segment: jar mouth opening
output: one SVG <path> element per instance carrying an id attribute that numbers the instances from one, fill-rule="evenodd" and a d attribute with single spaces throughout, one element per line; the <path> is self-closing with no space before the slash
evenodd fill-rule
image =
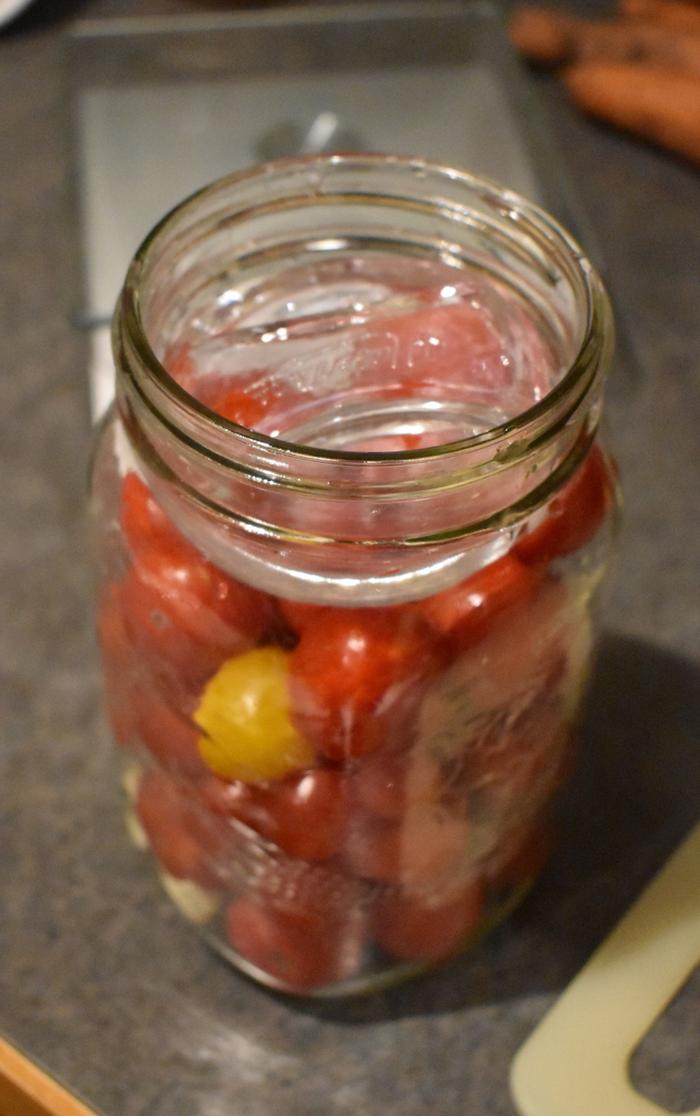
<path id="1" fill-rule="evenodd" d="M 308 155 L 277 160 L 225 176 L 195 192 L 167 213 L 140 244 L 129 267 L 115 317 L 115 333 L 119 317 L 146 378 L 157 387 L 159 397 L 177 409 L 178 414 L 205 424 L 232 439 L 232 448 L 247 445 L 302 460 L 322 462 L 389 464 L 444 460 L 463 456 L 466 452 L 514 438 L 544 421 L 572 396 L 584 397 L 601 365 L 603 335 L 612 322 L 601 280 L 574 238 L 546 211 L 511 190 L 459 168 L 422 159 L 395 155 L 354 153 L 346 155 Z M 370 171 L 389 167 L 397 172 L 425 174 L 463 188 L 491 208 L 502 222 L 510 222 L 513 234 L 525 232 L 562 253 L 582 297 L 581 314 L 583 326 L 577 349 L 557 383 L 536 402 L 499 424 L 463 438 L 429 446 L 377 451 L 315 446 L 267 434 L 224 418 L 183 388 L 160 361 L 150 341 L 144 320 L 139 287 L 144 271 L 182 219 L 229 189 L 247 185 L 271 185 L 271 180 L 300 171 L 308 176 L 308 196 L 321 198 L 324 185 L 331 194 L 332 184 L 318 181 L 325 171 L 348 168 Z M 434 204 L 439 209 L 443 203 L 436 196 Z M 469 213 L 468 197 L 463 212 Z"/>

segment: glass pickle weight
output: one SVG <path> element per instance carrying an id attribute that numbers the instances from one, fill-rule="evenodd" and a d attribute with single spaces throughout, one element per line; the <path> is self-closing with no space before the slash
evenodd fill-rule
<path id="1" fill-rule="evenodd" d="M 284 161 L 223 180 L 184 203 L 161 222 L 134 257 L 114 318 L 117 401 L 99 439 L 91 483 L 100 576 L 98 623 L 109 723 L 124 757 L 130 834 L 154 859 L 167 893 L 222 954 L 260 982 L 293 993 L 325 995 L 370 989 L 455 954 L 511 908 L 540 870 L 551 843 L 549 804 L 571 767 L 571 739 L 591 652 L 591 604 L 609 556 L 617 505 L 613 472 L 596 433 L 612 341 L 611 313 L 599 279 L 563 229 L 524 200 L 456 170 L 382 156 L 333 156 Z"/>

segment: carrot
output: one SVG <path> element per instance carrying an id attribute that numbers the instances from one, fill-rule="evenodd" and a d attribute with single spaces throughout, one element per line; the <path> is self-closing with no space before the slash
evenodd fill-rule
<path id="1" fill-rule="evenodd" d="M 511 35 L 516 46 L 535 62 L 551 64 L 566 61 L 598 61 L 647 63 L 700 75 L 700 21 L 698 25 L 698 34 L 679 34 L 661 25 L 624 20 L 610 21 L 593 21 L 579 18 L 545 8 L 527 7 L 517 10 L 511 25 Z"/>
<path id="2" fill-rule="evenodd" d="M 560 11 L 532 6 L 523 6 L 515 9 L 509 24 L 509 34 L 514 46 L 531 60 L 543 64 L 550 64 L 559 62 L 570 55 L 578 21 L 576 17 Z"/>
<path id="3" fill-rule="evenodd" d="M 601 21 L 600 23 L 586 23 L 580 28 L 573 56 L 577 61 L 591 61 L 630 62 L 652 65 L 700 75 L 700 23 L 697 34 L 687 33 L 681 34 L 663 26 L 647 23 Z"/>
<path id="4" fill-rule="evenodd" d="M 631 131 L 655 143 L 662 145 L 700 165 L 700 77 L 644 65 L 596 63 L 574 65 L 565 72 L 564 79 L 573 101 L 584 110 L 608 122 Z"/>
<path id="5" fill-rule="evenodd" d="M 700 2 L 696 0 L 620 0 L 619 7 L 621 14 L 629 18 L 649 20 L 678 31 L 700 32 Z"/>

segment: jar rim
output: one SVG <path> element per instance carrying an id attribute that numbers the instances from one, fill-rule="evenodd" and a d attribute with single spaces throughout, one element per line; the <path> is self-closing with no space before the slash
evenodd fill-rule
<path id="1" fill-rule="evenodd" d="M 247 445 L 308 462 L 369 463 L 376 465 L 430 461 L 452 461 L 468 452 L 520 434 L 539 423 L 579 390 L 584 398 L 602 363 L 604 335 L 612 330 L 612 319 L 607 297 L 599 277 L 576 240 L 544 209 L 497 183 L 454 166 L 415 157 L 368 153 L 293 156 L 265 163 L 229 174 L 199 189 L 170 210 L 145 237 L 132 258 L 115 314 L 113 330 L 115 353 L 120 349 L 118 330 L 122 325 L 128 333 L 130 345 L 159 394 L 182 414 L 213 426 L 222 434 L 232 436 L 236 445 Z M 578 279 L 584 298 L 583 315 L 585 319 L 578 350 L 558 382 L 539 400 L 506 421 L 476 434 L 434 446 L 386 451 L 362 451 L 314 446 L 268 435 L 228 420 L 207 407 L 177 383 L 155 354 L 144 325 L 140 295 L 140 279 L 151 256 L 160 247 L 177 221 L 206 201 L 236 186 L 257 181 L 269 184 L 275 176 L 339 167 L 370 170 L 391 167 L 399 171 L 419 172 L 459 183 L 509 219 L 517 229 L 530 233 L 563 250 Z"/>

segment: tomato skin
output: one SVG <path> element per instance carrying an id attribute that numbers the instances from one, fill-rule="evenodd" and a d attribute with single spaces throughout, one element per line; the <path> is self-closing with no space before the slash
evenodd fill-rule
<path id="1" fill-rule="evenodd" d="M 553 581 L 541 582 L 536 595 L 498 620 L 485 638 L 474 649 L 463 656 L 466 666 L 465 677 L 471 699 L 480 711 L 507 705 L 526 686 L 530 686 L 535 675 L 539 678 L 542 689 L 546 691 L 564 670 L 568 636 L 567 621 L 568 593 L 561 583 Z"/>
<path id="2" fill-rule="evenodd" d="M 119 604 L 130 643 L 148 673 L 170 688 L 194 696 L 227 658 L 255 646 L 271 622 L 272 611 L 265 596 L 223 575 L 192 550 L 177 546 L 172 549 L 157 547 L 144 548 L 119 589 Z"/>
<path id="3" fill-rule="evenodd" d="M 236 818 L 282 849 L 288 856 L 310 861 L 324 861 L 334 856 L 341 847 L 349 822 L 350 812 L 346 780 L 339 772 L 323 769 L 313 769 L 289 777 L 276 784 L 253 785 L 239 781 L 227 783 L 214 778 L 204 783 L 201 791 L 214 811 Z"/>
<path id="4" fill-rule="evenodd" d="M 284 986 L 287 991 L 303 992 L 337 982 L 350 974 L 336 926 L 321 913 L 311 910 L 302 912 L 279 909 L 261 897 L 243 896 L 228 907 L 225 918 L 227 938 L 233 949 L 251 963 Z"/>
<path id="5" fill-rule="evenodd" d="M 420 887 L 432 885 L 441 880 L 448 881 L 461 869 L 468 853 L 470 828 L 465 819 L 454 815 L 443 809 L 420 804 L 407 810 L 402 820 L 396 821 L 369 816 L 358 819 L 357 829 L 349 834 L 343 850 L 343 861 L 353 873 L 362 878 L 389 883 L 400 883 L 407 887 Z"/>
<path id="6" fill-rule="evenodd" d="M 171 344 L 163 355 L 162 362 L 168 373 L 184 390 L 192 392 L 197 370 L 189 342 L 182 341 Z"/>
<path id="7" fill-rule="evenodd" d="M 140 657 L 144 668 L 159 687 L 168 692 L 175 699 L 176 693 L 195 695 L 225 657 L 225 651 L 208 645 L 193 637 L 181 621 L 187 621 L 186 608 L 197 608 L 193 598 L 182 598 L 176 603 L 153 587 L 144 583 L 133 568 L 121 586 L 121 598 L 124 621 L 136 656 Z"/>
<path id="8" fill-rule="evenodd" d="M 613 506 L 613 491 L 610 466 L 604 453 L 598 446 L 594 446 L 584 461 L 565 487 L 551 502 L 547 510 L 547 516 L 539 525 L 519 539 L 514 548 L 515 555 L 526 565 L 546 565 L 554 559 L 573 553 L 591 540 Z"/>
<path id="9" fill-rule="evenodd" d="M 404 961 L 436 961 L 450 956 L 478 925 L 484 902 L 484 888 L 476 879 L 448 898 L 437 903 L 405 893 L 394 894 L 390 893 L 379 897 L 375 907 L 373 926 L 375 939 L 386 952 L 396 959 Z"/>
<path id="10" fill-rule="evenodd" d="M 208 810 L 221 816 L 234 818 L 257 829 L 259 824 L 265 824 L 264 819 L 255 824 L 262 811 L 257 805 L 256 787 L 240 780 L 225 780 L 213 774 L 205 767 L 205 773 L 197 780 L 196 793 Z"/>
<path id="11" fill-rule="evenodd" d="M 409 808 L 421 803 L 428 805 L 439 802 L 442 788 L 440 770 L 425 752 L 410 751 L 402 754 L 376 754 L 369 757 L 353 772 L 350 783 L 353 798 L 360 809 L 381 818 L 392 820 L 399 820 Z"/>
<path id="12" fill-rule="evenodd" d="M 123 534 L 132 555 L 152 546 L 174 546 L 180 541 L 184 541 L 155 500 L 149 488 L 137 473 L 131 471 L 126 474 L 122 482 L 120 519 Z"/>
<path id="13" fill-rule="evenodd" d="M 204 643 L 219 647 L 228 655 L 252 646 L 263 636 L 270 622 L 270 604 L 265 595 L 237 581 L 216 568 L 180 537 L 169 547 L 156 546 L 143 549 L 135 559 L 135 568 L 142 583 L 154 589 L 167 603 L 180 628 Z"/>
<path id="14" fill-rule="evenodd" d="M 278 647 L 266 646 L 227 659 L 207 685 L 193 717 L 205 734 L 199 741 L 199 751 L 208 767 L 219 776 L 251 783 L 280 779 L 292 772 L 311 766 L 316 758 L 314 749 L 293 723 L 289 710 L 288 654 Z"/>
<path id="15" fill-rule="evenodd" d="M 255 429 L 266 413 L 265 402 L 246 392 L 244 388 L 236 387 L 226 389 L 207 403 L 209 408 L 229 421 L 248 428 Z"/>
<path id="16" fill-rule="evenodd" d="M 270 787 L 260 795 L 270 816 L 270 824 L 265 835 L 290 856 L 312 861 L 323 861 L 335 855 L 341 847 L 349 820 L 349 814 L 346 781 L 338 771 L 317 769 L 289 777 L 278 785 Z"/>
<path id="17" fill-rule="evenodd" d="M 134 472 L 126 474 L 122 486 L 121 523 L 136 572 L 141 582 L 161 596 L 177 626 L 197 640 L 221 648 L 225 655 L 253 646 L 265 633 L 271 622 L 273 611 L 270 599 L 264 594 L 236 580 L 213 565 L 175 528 L 155 500 L 147 486 Z"/>
<path id="18" fill-rule="evenodd" d="M 293 632 L 299 635 L 326 610 L 325 606 L 304 602 L 298 602 L 279 598 L 276 603 L 279 611 L 289 627 Z"/>
<path id="19" fill-rule="evenodd" d="M 118 673 L 128 667 L 132 654 L 132 643 L 124 617 L 121 599 L 121 585 L 115 583 L 108 586 L 99 603 L 97 618 L 97 632 L 101 653 L 108 668 Z"/>
<path id="20" fill-rule="evenodd" d="M 155 688 L 151 687 L 137 697 L 135 715 L 137 736 L 152 755 L 165 769 L 193 778 L 205 773 L 206 768 L 198 752 L 197 744 L 200 734 L 190 721 L 172 709 Z"/>
<path id="21" fill-rule="evenodd" d="M 282 380 L 269 380 L 263 370 L 232 378 L 221 379 L 214 374 L 203 379 L 198 396 L 207 407 L 229 421 L 250 429 L 262 431 L 277 424 L 275 418 L 283 418 L 304 399 L 304 394 Z"/>
<path id="22" fill-rule="evenodd" d="M 206 819 L 174 780 L 164 772 L 151 770 L 144 773 L 139 786 L 135 804 L 138 817 L 148 837 L 152 852 L 167 872 L 178 879 L 189 879 L 206 888 L 214 889 L 219 883 L 214 861 L 228 851 L 233 852 L 234 835 L 221 827 L 216 833 L 210 822 Z"/>
<path id="23" fill-rule="evenodd" d="M 137 731 L 137 721 L 134 703 L 134 687 L 132 674 L 133 662 L 132 645 L 124 619 L 119 599 L 120 587 L 111 584 L 101 599 L 98 610 L 97 631 L 103 665 L 103 680 L 105 712 L 113 738 L 119 746 L 129 748 L 134 744 Z"/>
<path id="24" fill-rule="evenodd" d="M 398 740 L 407 730 L 407 723 L 421 683 L 434 667 L 434 653 L 429 630 L 422 620 L 407 610 L 335 609 L 327 608 L 305 626 L 298 645 L 291 654 L 290 671 L 293 717 L 300 730 L 330 759 L 341 760 L 366 754 L 386 744 L 393 737 Z"/>
<path id="25" fill-rule="evenodd" d="M 566 650 L 570 637 L 570 597 L 563 585 L 555 580 L 543 580 L 534 598 L 495 618 L 491 629 L 474 646 L 459 653 L 441 675 L 436 678 L 425 694 L 417 720 L 417 746 L 425 748 L 448 765 L 461 756 L 469 724 L 475 718 L 503 710 L 517 701 L 531 700 L 539 693 L 548 693 L 566 671 Z"/>
<path id="26" fill-rule="evenodd" d="M 467 781 L 472 792 L 478 794 L 482 802 L 504 814 L 515 814 L 525 809 L 532 813 L 534 805 L 541 805 L 558 785 L 563 761 L 566 753 L 567 735 L 560 708 L 556 704 L 541 702 L 525 712 L 511 728 L 502 731 L 498 726 L 483 738 L 469 743 L 465 751 L 465 769 Z"/>
<path id="27" fill-rule="evenodd" d="M 281 858 L 269 861 L 261 873 L 257 874 L 252 889 L 231 903 L 225 917 L 228 940 L 234 949 L 274 979 L 282 982 L 287 991 L 302 992 L 346 979 L 354 974 L 360 966 L 367 929 L 368 904 L 366 886 L 346 876 L 335 867 Z"/>
<path id="28" fill-rule="evenodd" d="M 444 590 L 421 602 L 417 607 L 436 632 L 447 639 L 453 649 L 460 650 L 473 645 L 487 634 L 495 618 L 530 599 L 536 591 L 541 577 L 510 553 L 485 566 L 457 585 Z"/>

